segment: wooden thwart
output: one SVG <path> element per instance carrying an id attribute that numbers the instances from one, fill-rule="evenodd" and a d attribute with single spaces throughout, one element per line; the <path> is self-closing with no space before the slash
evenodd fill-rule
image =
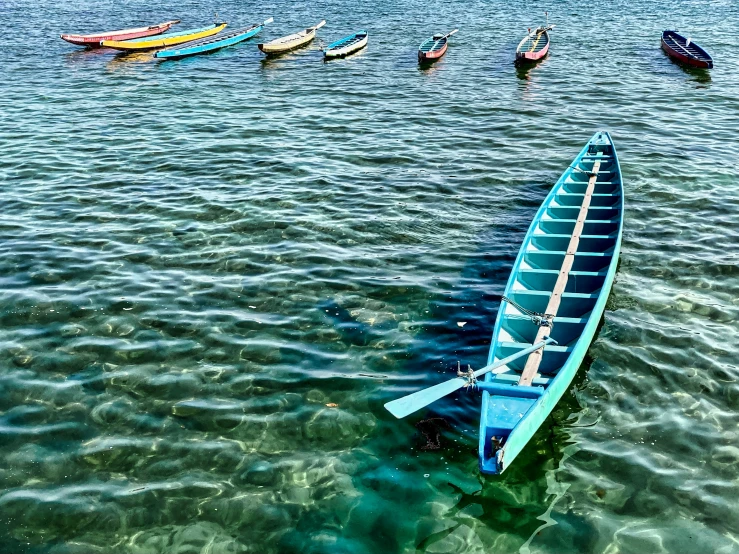
<path id="1" fill-rule="evenodd" d="M 597 160 L 594 164 L 577 220 L 554 288 L 544 313 L 554 318 L 557 314 L 561 301 L 561 297 L 565 290 L 570 272 L 572 268 L 584 225 L 590 205 L 600 167 L 601 161 Z M 518 383 L 521 386 L 530 386 L 538 371 L 542 358 L 544 349 L 539 349 L 530 354 L 528 358 Z M 551 328 L 542 326 L 538 331 L 534 343 L 542 342 L 543 338 L 551 333 Z"/>
<path id="2" fill-rule="evenodd" d="M 547 31 L 543 31 L 538 33 L 537 32 L 537 36 L 536 41 L 532 41 L 532 45 L 530 50 L 528 51 L 533 52 L 534 52 L 536 47 L 538 44 L 544 32 L 546 32 Z"/>

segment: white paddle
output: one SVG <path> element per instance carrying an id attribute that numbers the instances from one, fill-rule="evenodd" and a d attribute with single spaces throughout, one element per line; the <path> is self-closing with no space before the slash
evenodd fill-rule
<path id="1" fill-rule="evenodd" d="M 327 21 L 323 20 L 322 21 L 312 28 L 310 28 L 309 27 L 308 32 L 315 32 L 326 24 L 326 22 Z"/>
<path id="2" fill-rule="evenodd" d="M 461 377 L 457 377 L 384 404 L 385 408 L 398 419 L 402 418 L 470 384 L 470 379 Z M 544 340 L 505 358 L 482 368 L 474 372 L 474 377 L 477 378 L 489 372 L 496 374 L 510 371 L 506 365 L 519 358 L 527 355 L 549 344 L 557 344 L 556 340 L 545 336 Z"/>

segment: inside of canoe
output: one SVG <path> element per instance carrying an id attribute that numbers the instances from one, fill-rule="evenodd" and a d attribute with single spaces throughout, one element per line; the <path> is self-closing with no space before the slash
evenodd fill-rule
<path id="1" fill-rule="evenodd" d="M 537 53 L 543 50 L 549 44 L 549 37 L 547 31 L 539 32 L 526 38 L 519 48 L 519 52 L 528 52 Z"/>
<path id="2" fill-rule="evenodd" d="M 436 36 L 427 40 L 420 46 L 419 50 L 424 53 L 427 53 L 433 51 L 437 51 L 441 49 L 447 42 L 447 38 L 437 37 Z"/>
<path id="3" fill-rule="evenodd" d="M 508 364 L 504 373 L 487 375 L 480 388 L 489 396 L 483 407 L 485 457 L 492 457 L 526 413 L 546 391 L 568 359 L 581 337 L 605 283 L 618 240 L 622 205 L 620 175 L 616 158 L 609 140 L 601 143 L 590 142 L 587 152 L 565 174 L 557 185 L 552 199 L 528 236 L 517 268 L 506 294 L 511 301 L 503 303 L 492 363 L 530 347 L 535 342 L 539 326 L 525 313 L 516 306 L 539 313 L 545 312 L 562 267 L 576 224 L 594 166 L 599 163 L 590 204 L 586 211 L 581 235 L 558 310 L 548 333 L 558 344 L 545 346 L 538 370 L 530 386 L 517 386 L 528 357 L 522 357 Z"/>
<path id="4" fill-rule="evenodd" d="M 358 33 L 354 35 L 349 37 L 348 37 L 330 45 L 328 49 L 341 49 L 346 48 L 355 44 L 361 41 L 367 36 L 366 33 Z"/>
<path id="5" fill-rule="evenodd" d="M 710 57 L 699 47 L 693 43 L 687 44 L 687 41 L 678 35 L 672 34 L 665 34 L 664 39 L 668 46 L 669 47 L 683 54 L 688 55 L 698 60 L 706 62 L 711 61 Z"/>

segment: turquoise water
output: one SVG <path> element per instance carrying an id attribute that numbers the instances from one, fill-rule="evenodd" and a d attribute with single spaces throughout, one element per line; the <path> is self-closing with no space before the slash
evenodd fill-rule
<path id="1" fill-rule="evenodd" d="M 16 553 L 283 553 L 672 552 L 739 552 L 739 390 L 736 352 L 739 309 L 739 187 L 736 131 L 739 127 L 739 64 L 734 57 L 739 9 L 735 2 L 504 3 L 488 2 L 269 3 L 142 2 L 4 2 L 4 22 L 23 38 L 0 48 L 0 179 L 2 183 L 0 262 L 0 551 Z M 498 478 L 479 475 L 476 456 L 479 396 L 465 392 L 398 422 L 381 405 L 412 388 L 430 385 L 452 375 L 457 362 L 484 365 L 498 303 L 519 246 L 539 203 L 585 142 L 598 128 L 612 132 L 621 159 L 627 206 L 621 264 L 601 329 L 569 392 L 513 466 Z M 150 54 L 121 56 L 108 51 L 85 52 L 57 38 L 61 32 L 89 32 L 182 18 L 182 29 L 207 25 L 215 12 L 235 28 L 275 16 L 261 37 L 268 40 L 327 19 L 312 47 L 265 63 L 253 40 L 209 56 L 156 64 Z M 683 31 L 713 54 L 716 66 L 711 73 L 680 68 L 659 50 L 659 34 L 667 26 Z M 516 44 L 549 8 L 555 28 L 550 58 L 533 68 L 518 71 L 511 63 Z M 317 48 L 363 27 L 370 31 L 369 48 L 352 58 L 324 64 Z M 432 68 L 418 68 L 415 51 L 424 37 L 459 27 L 445 58 Z"/>

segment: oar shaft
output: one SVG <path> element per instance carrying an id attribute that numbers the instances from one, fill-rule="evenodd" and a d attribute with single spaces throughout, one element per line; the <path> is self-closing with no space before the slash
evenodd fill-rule
<path id="1" fill-rule="evenodd" d="M 392 401 L 385 404 L 385 408 L 398 419 L 402 418 L 456 391 L 469 384 L 469 379 L 457 377 Z M 519 352 L 480 369 L 474 373 L 476 378 L 511 362 L 551 343 L 557 342 L 547 336 L 546 339 Z"/>
<path id="2" fill-rule="evenodd" d="M 475 377 L 477 378 L 487 373 L 506 365 L 511 362 L 519 358 L 527 355 L 551 343 L 556 343 L 556 341 L 550 337 L 546 337 L 544 340 L 516 353 L 494 363 L 484 367 L 474 372 Z"/>

